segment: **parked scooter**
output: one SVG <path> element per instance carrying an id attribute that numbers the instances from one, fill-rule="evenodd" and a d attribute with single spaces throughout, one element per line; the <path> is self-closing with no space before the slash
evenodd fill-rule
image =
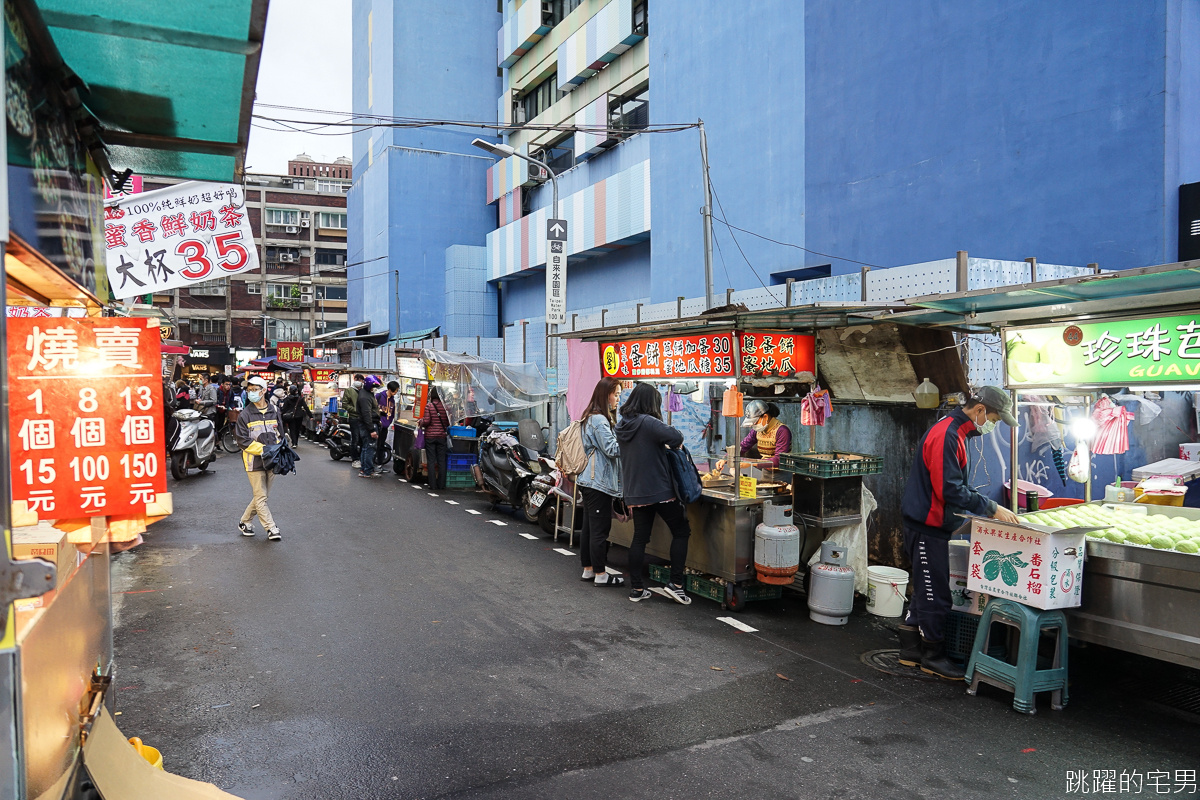
<path id="1" fill-rule="evenodd" d="M 330 456 L 333 460 L 337 461 L 351 454 L 353 450 L 352 443 L 352 432 L 348 422 L 333 417 L 331 424 L 332 428 L 326 435 L 325 443 L 329 450 Z"/>
<path id="2" fill-rule="evenodd" d="M 543 430 L 536 420 L 527 419 L 519 421 L 515 437 L 512 429 L 491 424 L 479 441 L 479 462 L 473 469 L 477 483 L 496 501 L 521 510 L 527 521 L 537 524 L 543 507 L 550 496 L 544 480 L 535 486 L 534 481 L 552 468 L 543 464 L 543 457 L 547 444 Z M 552 476 L 548 486 L 554 486 Z M 552 460 L 545 458 L 549 465 L 553 464 Z"/>
<path id="3" fill-rule="evenodd" d="M 166 438 L 172 476 L 178 481 L 186 477 L 189 469 L 193 467 L 205 472 L 215 459 L 217 439 L 215 427 L 212 421 L 193 409 L 181 409 L 171 413 L 167 419 Z"/>

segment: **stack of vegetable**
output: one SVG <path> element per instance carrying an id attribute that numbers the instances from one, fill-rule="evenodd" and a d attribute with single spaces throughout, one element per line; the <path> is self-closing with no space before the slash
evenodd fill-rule
<path id="1" fill-rule="evenodd" d="M 1103 539 L 1121 544 L 1152 547 L 1158 549 L 1170 549 L 1189 554 L 1200 554 L 1200 521 L 1160 514 L 1138 514 L 1120 511 L 1089 504 L 1036 512 L 1019 517 L 1023 522 L 1057 530 L 1079 526 L 1098 528 L 1086 534 L 1091 538 Z"/>

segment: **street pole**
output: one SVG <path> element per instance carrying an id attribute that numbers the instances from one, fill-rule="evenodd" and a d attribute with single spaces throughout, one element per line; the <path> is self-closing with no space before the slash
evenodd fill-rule
<path id="1" fill-rule="evenodd" d="M 546 367 L 548 376 L 555 376 L 554 385 L 548 408 L 548 423 L 552 436 L 557 432 L 557 339 L 558 325 L 555 323 L 546 325 Z M 549 175 L 552 187 L 552 208 L 550 217 L 558 220 L 559 204 L 559 192 L 556 174 L 546 163 L 514 151 L 513 155 L 541 168 Z M 549 270 L 549 261 L 550 255 L 547 251 L 547 269 Z"/>
<path id="2" fill-rule="evenodd" d="M 712 202 L 711 187 L 709 179 L 709 167 L 707 141 L 703 120 L 699 118 L 698 123 L 703 176 L 704 200 L 705 204 L 702 210 L 704 221 L 703 235 L 704 239 L 705 304 L 705 310 L 713 308 L 713 269 Z"/>

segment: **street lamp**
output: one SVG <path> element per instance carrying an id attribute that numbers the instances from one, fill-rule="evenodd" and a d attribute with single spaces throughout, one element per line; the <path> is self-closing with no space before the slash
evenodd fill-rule
<path id="1" fill-rule="evenodd" d="M 537 166 L 546 171 L 552 184 L 552 209 L 551 218 L 559 220 L 559 194 L 556 174 L 548 164 L 520 153 L 507 144 L 490 142 L 476 137 L 471 144 L 499 158 L 516 157 Z M 548 324 L 546 338 L 546 362 L 547 372 L 557 375 L 557 347 L 556 338 L 558 324 Z M 549 407 L 548 420 L 552 433 L 557 430 L 557 378 Z"/>

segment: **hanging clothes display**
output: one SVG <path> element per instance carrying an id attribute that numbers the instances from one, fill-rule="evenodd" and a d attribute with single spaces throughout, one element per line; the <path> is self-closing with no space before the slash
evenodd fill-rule
<path id="1" fill-rule="evenodd" d="M 813 389 L 801 402 L 801 424 L 807 426 L 823 426 L 826 419 L 832 415 L 832 406 L 829 391 L 821 389 Z"/>
<path id="2" fill-rule="evenodd" d="M 1134 412 L 1116 404 L 1109 396 L 1102 396 L 1092 411 L 1091 417 L 1098 429 L 1092 449 L 1096 455 L 1113 455 L 1125 453 L 1129 447 L 1128 426 L 1135 416 Z"/>

